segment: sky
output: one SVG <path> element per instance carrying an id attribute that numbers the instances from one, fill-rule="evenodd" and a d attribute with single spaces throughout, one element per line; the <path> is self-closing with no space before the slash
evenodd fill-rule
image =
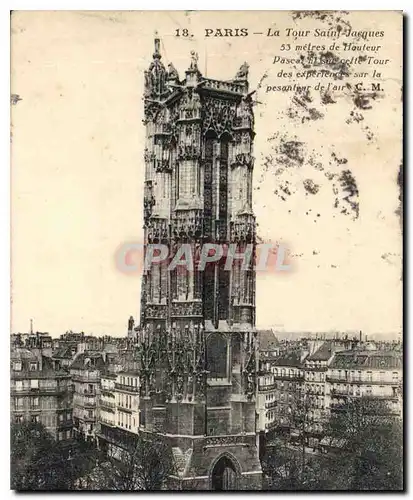
<path id="1" fill-rule="evenodd" d="M 261 37 L 205 37 L 205 28 L 244 26 L 251 32 L 298 26 L 289 12 L 254 13 L 172 12 L 32 12 L 14 12 L 12 19 L 12 92 L 21 98 L 12 108 L 12 332 L 28 330 L 33 317 L 34 329 L 58 335 L 68 330 L 119 336 L 126 334 L 128 316 L 139 317 L 140 273 L 123 273 L 116 260 L 127 243 L 142 243 L 143 141 L 143 71 L 151 62 L 155 29 L 159 32 L 164 65 L 172 61 L 182 77 L 190 62 L 190 50 L 198 51 L 200 71 L 209 78 L 232 79 L 244 60 L 250 64 L 250 85 L 255 99 L 254 206 L 261 241 L 280 242 L 289 249 L 293 271 L 257 273 L 257 327 L 289 331 L 323 332 L 332 330 L 387 334 L 396 337 L 402 325 L 401 238 L 397 177 L 401 160 L 401 18 L 394 13 L 352 13 L 345 20 L 355 28 L 386 29 L 379 57 L 390 58 L 381 79 L 384 90 L 367 110 L 354 106 L 354 94 L 337 90 L 333 104 L 322 103 L 319 93 L 313 93 L 311 105 L 298 105 L 293 93 L 267 92 L 267 86 L 286 82 L 277 75 L 283 67 L 272 62 L 284 40 Z M 349 168 L 358 188 L 359 216 L 345 200 L 339 175 Z M 283 147 L 298 142 L 298 158 L 286 160 Z M 323 27 L 321 20 L 303 19 L 299 28 Z M 319 187 L 314 194 L 304 187 L 308 178 Z M 176 29 L 188 28 L 193 37 L 176 36 Z M 309 113 L 308 108 L 315 108 L 321 116 Z"/>

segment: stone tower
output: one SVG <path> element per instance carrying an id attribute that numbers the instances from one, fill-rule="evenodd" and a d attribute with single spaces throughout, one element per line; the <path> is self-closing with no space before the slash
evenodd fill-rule
<path id="1" fill-rule="evenodd" d="M 182 80 L 171 63 L 166 69 L 161 61 L 160 42 L 156 37 L 153 59 L 145 74 L 144 107 L 146 130 L 144 204 L 144 228 L 145 246 L 161 244 L 168 247 L 169 260 L 151 264 L 143 273 L 139 343 L 141 363 L 141 431 L 160 434 L 170 441 L 178 468 L 170 486 L 186 489 L 260 489 L 261 471 L 257 449 L 255 400 L 256 384 L 255 277 L 253 266 L 255 248 L 255 219 L 251 209 L 254 124 L 251 98 L 248 92 L 248 64 L 243 64 L 233 80 L 224 81 L 203 77 L 198 67 L 197 54 L 192 52 L 189 66 Z M 208 243 L 221 244 L 227 258 L 229 246 L 241 254 L 252 248 L 252 260 L 246 265 L 237 257 L 227 267 L 225 257 L 199 271 L 197 264 L 202 247 Z M 194 259 L 193 267 L 168 268 L 168 264 L 183 244 L 190 246 Z"/>

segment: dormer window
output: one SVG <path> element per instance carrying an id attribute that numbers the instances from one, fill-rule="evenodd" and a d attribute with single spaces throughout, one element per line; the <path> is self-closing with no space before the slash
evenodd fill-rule
<path id="1" fill-rule="evenodd" d="M 13 363 L 13 370 L 16 371 L 21 371 L 22 369 L 22 365 L 21 361 L 18 361 Z"/>
<path id="2" fill-rule="evenodd" d="M 29 367 L 30 371 L 36 371 L 37 369 L 37 364 L 38 366 L 37 362 L 30 362 L 30 363 Z"/>

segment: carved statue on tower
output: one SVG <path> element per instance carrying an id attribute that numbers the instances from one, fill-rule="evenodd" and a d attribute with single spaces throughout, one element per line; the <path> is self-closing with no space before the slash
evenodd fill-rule
<path id="1" fill-rule="evenodd" d="M 235 80 L 248 80 L 249 66 L 245 61 L 241 66 L 237 73 L 235 77 Z"/>
<path id="2" fill-rule="evenodd" d="M 167 77 L 168 81 L 174 81 L 179 82 L 179 76 L 178 72 L 172 63 L 169 63 L 168 66 L 168 73 Z"/>
<path id="3" fill-rule="evenodd" d="M 198 55 L 195 51 L 191 51 L 191 62 L 189 70 L 198 71 Z"/>

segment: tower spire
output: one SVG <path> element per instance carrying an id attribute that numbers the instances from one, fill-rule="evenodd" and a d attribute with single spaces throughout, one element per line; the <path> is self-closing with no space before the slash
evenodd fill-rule
<path id="1" fill-rule="evenodd" d="M 161 59 L 160 46 L 160 39 L 157 31 L 155 31 L 154 46 L 155 48 L 153 56 L 154 59 Z"/>
<path id="2" fill-rule="evenodd" d="M 166 91 L 166 69 L 161 61 L 160 44 L 160 39 L 157 32 L 155 31 L 153 59 L 148 70 L 144 72 L 145 78 L 144 89 L 145 97 L 152 99 L 159 99 L 165 95 Z"/>

